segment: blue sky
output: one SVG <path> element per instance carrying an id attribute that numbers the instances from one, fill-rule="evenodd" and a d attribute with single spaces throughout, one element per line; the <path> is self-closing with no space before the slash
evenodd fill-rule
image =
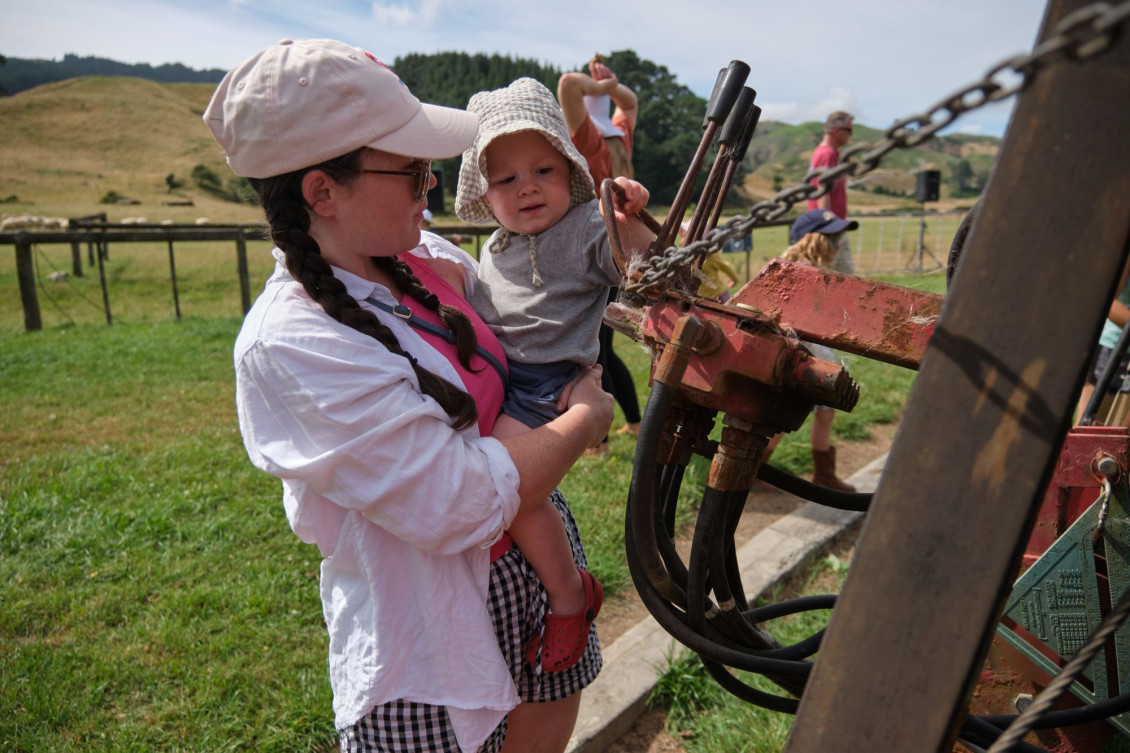
<path id="1" fill-rule="evenodd" d="M 410 52 L 461 51 L 508 54 L 571 69 L 598 51 L 632 49 L 645 58 L 666 66 L 684 85 L 706 98 L 719 68 L 738 58 L 753 69 L 747 84 L 757 90 L 763 118 L 795 123 L 821 119 L 835 108 L 853 112 L 860 123 L 883 129 L 899 118 L 920 113 L 951 92 L 976 80 L 993 64 L 1033 47 L 1045 8 L 1040 0 L 785 0 L 634 0 L 513 3 L 502 0 L 193 0 L 0 0 L 0 54 L 12 57 L 53 59 L 71 53 L 153 64 L 179 62 L 194 68 L 231 68 L 254 52 L 285 37 L 329 37 L 360 46 L 387 62 Z M 1003 136 L 1012 109 L 1011 101 L 959 119 L 949 130 Z"/>

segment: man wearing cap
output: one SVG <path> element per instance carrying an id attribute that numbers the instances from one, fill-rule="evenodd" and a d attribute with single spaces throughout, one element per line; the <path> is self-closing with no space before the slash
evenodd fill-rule
<path id="1" fill-rule="evenodd" d="M 851 140 L 853 128 L 853 115 L 843 111 L 835 111 L 828 116 L 824 125 L 824 136 L 814 151 L 810 163 L 810 170 L 833 167 L 839 164 L 839 150 Z M 846 219 L 847 209 L 846 178 L 842 176 L 833 183 L 830 191 L 818 199 L 807 201 L 808 210 L 820 209 L 829 210 L 841 219 Z M 836 258 L 829 266 L 836 271 L 850 274 L 854 273 L 848 240 L 845 235 L 840 242 L 840 248 Z M 813 179 L 814 186 L 818 182 Z"/>
<path id="2" fill-rule="evenodd" d="M 631 160 L 638 109 L 637 97 L 631 89 L 620 83 L 598 53 L 589 64 L 591 76 L 578 72 L 565 73 L 559 79 L 557 96 L 574 144 L 587 161 L 594 185 L 597 190 L 605 178 L 634 176 Z M 615 109 L 610 119 L 609 110 L 614 103 Z"/>

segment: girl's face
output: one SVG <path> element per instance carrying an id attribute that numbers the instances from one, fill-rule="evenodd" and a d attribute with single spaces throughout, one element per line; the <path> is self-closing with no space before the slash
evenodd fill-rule
<path id="1" fill-rule="evenodd" d="M 570 161 L 541 134 L 535 131 L 523 131 L 495 138 L 485 151 L 488 185 L 484 198 L 501 225 L 512 232 L 529 235 L 543 232 L 564 217 L 570 207 Z"/>
<path id="2" fill-rule="evenodd" d="M 368 149 L 363 154 L 361 160 L 361 173 L 344 185 L 344 195 L 340 207 L 344 227 L 350 228 L 356 248 L 362 256 L 392 256 L 417 246 L 420 241 L 420 224 L 427 205 L 425 195 L 422 199 L 417 192 L 423 163 L 412 157 Z M 376 173 L 365 171 L 395 171 L 416 172 L 416 175 Z M 434 175 L 428 173 L 426 185 L 429 189 L 435 185 Z"/>

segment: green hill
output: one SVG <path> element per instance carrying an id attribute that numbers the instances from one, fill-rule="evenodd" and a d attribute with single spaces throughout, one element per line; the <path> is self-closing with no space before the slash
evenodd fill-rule
<path id="1" fill-rule="evenodd" d="M 98 57 L 67 54 L 60 60 L 29 59 L 9 57 L 0 57 L 0 93 L 14 94 L 33 87 L 66 79 L 90 75 L 137 77 L 165 83 L 218 83 L 226 72 L 220 69 L 196 70 L 178 63 L 153 66 L 145 63 L 131 64 Z"/>
<path id="2" fill-rule="evenodd" d="M 101 198 L 112 191 L 141 203 L 144 207 L 162 207 L 161 216 L 149 216 L 150 221 L 165 219 L 189 221 L 206 209 L 211 220 L 255 219 L 257 209 L 215 199 L 190 185 L 189 177 L 195 166 L 202 164 L 225 178 L 233 177 L 201 117 L 215 84 L 161 83 L 132 77 L 88 76 L 43 85 L 0 99 L 0 121 L 5 124 L 4 148 L 0 152 L 0 197 L 4 212 L 75 216 L 106 210 L 113 218 L 154 212 L 133 206 L 100 205 Z M 183 208 L 161 206 L 169 201 L 193 201 L 197 207 Z M 187 187 L 170 192 L 166 179 L 170 174 Z"/>
<path id="3" fill-rule="evenodd" d="M 214 172 L 224 185 L 233 177 L 200 117 L 215 85 L 208 83 L 164 83 L 124 76 L 86 76 L 38 86 L 0 99 L 0 122 L 4 122 L 4 145 L 0 155 L 0 211 L 74 217 L 105 210 L 112 219 L 141 215 L 154 222 L 167 219 L 183 223 L 204 215 L 213 221 L 258 221 L 257 208 L 217 199 L 196 187 L 189 178 L 199 164 Z M 907 204 L 914 191 L 914 171 L 925 167 L 942 170 L 944 196 L 954 195 L 958 171 L 964 170 L 973 185 L 987 175 L 1000 143 L 996 138 L 958 135 L 944 137 L 915 150 L 891 152 L 881 169 L 852 189 L 852 207 Z M 760 126 L 747 155 L 742 202 L 772 195 L 775 183 L 785 187 L 797 183 L 806 171 L 809 156 L 821 137 L 820 123 L 789 125 L 765 121 Z M 139 202 L 140 206 L 99 203 L 110 191 Z M 856 124 L 856 140 L 874 141 L 882 135 L 880 131 Z M 169 201 L 194 203 L 194 207 L 168 206 Z M 167 178 L 185 185 L 170 191 Z"/>
<path id="4" fill-rule="evenodd" d="M 958 134 L 935 138 L 914 149 L 892 151 L 883 158 L 882 166 L 860 180 L 850 184 L 851 206 L 889 203 L 893 201 L 913 201 L 917 170 L 939 169 L 942 180 L 941 198 L 976 197 L 987 178 L 1000 146 L 1000 138 Z M 775 122 L 762 122 L 746 155 L 745 168 L 751 172 L 744 185 L 751 198 L 766 199 L 780 188 L 795 184 L 807 171 L 811 153 L 823 136 L 822 123 L 809 122 L 794 126 Z M 885 132 L 856 122 L 853 135 L 856 142 L 878 142 Z"/>

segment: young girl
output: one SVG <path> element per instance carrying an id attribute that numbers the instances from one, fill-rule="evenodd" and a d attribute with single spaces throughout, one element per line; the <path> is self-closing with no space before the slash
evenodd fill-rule
<path id="1" fill-rule="evenodd" d="M 831 267 L 840 248 L 840 241 L 846 231 L 857 229 L 857 221 L 841 219 L 829 210 L 814 209 L 801 214 L 790 228 L 789 238 L 791 244 L 781 255 L 784 259 L 820 267 Z M 855 487 L 836 476 L 835 448 L 831 443 L 831 427 L 835 417 L 835 410 L 826 406 L 815 406 L 811 431 L 811 450 L 814 464 L 813 483 L 846 492 L 855 492 Z M 835 357 L 835 352 L 825 346 L 809 343 L 805 345 L 816 358 L 832 361 Z M 778 434 L 770 440 L 763 457 L 763 462 L 767 460 L 779 442 L 782 435 Z"/>
<path id="2" fill-rule="evenodd" d="M 553 422 L 512 442 L 485 436 L 502 402 L 503 378 L 476 354 L 476 341 L 494 358 L 503 352 L 462 295 L 475 283 L 472 259 L 432 234 L 420 242 L 427 189 L 435 185 L 429 160 L 457 155 L 473 142 L 478 121 L 473 114 L 420 103 L 392 71 L 363 50 L 332 40 L 285 40 L 254 55 L 224 77 L 204 115 L 235 174 L 250 178 L 270 226 L 277 266 L 245 320 L 235 345 L 236 401 L 245 446 L 254 465 L 281 479 L 285 512 L 295 533 L 321 551 L 320 585 L 335 719 L 343 751 L 427 751 L 497 753 L 501 750 L 565 750 L 579 706 L 579 691 L 594 679 L 602 662 L 594 644 L 570 670 L 540 677 L 525 661 L 524 644 L 542 631 L 545 596 L 528 562 L 501 537 L 510 520 L 551 495 L 566 510 L 556 486 L 583 450 L 608 432 L 613 401 L 601 391 L 595 371 L 573 385 L 568 409 Z M 455 344 L 412 327 L 404 312 L 455 332 Z M 567 527 L 583 563 L 575 523 Z"/>
<path id="3" fill-rule="evenodd" d="M 576 375 L 597 362 L 598 336 L 609 288 L 619 284 L 620 274 L 614 263 L 586 162 L 573 145 L 562 112 L 550 91 L 534 79 L 522 78 L 505 88 L 473 95 L 467 109 L 479 116 L 480 129 L 473 145 L 464 152 L 455 207 L 462 220 L 478 223 L 497 221 L 501 227 L 487 241 L 472 304 L 500 340 L 509 362 L 511 390 L 492 435 L 498 438 L 512 436 L 555 419 Z M 583 651 L 590 624 L 603 599 L 600 586 L 591 575 L 574 567 L 558 512 L 548 503 L 523 513 L 508 530 L 547 588 L 550 609 L 543 638 L 542 666 L 550 672 L 567 666 Z M 627 199 L 622 211 L 632 214 L 645 206 L 649 194 L 639 183 L 621 178 Z"/>

